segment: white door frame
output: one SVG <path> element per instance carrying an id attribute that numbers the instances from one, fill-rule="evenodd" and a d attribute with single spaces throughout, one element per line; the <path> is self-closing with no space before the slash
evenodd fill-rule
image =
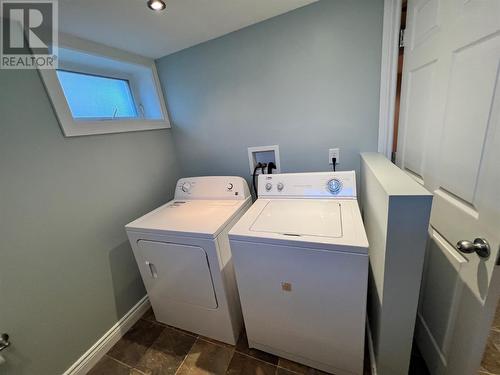
<path id="1" fill-rule="evenodd" d="M 398 67 L 399 45 L 399 33 L 401 22 L 402 0 L 384 0 L 383 32 L 382 43 L 381 70 L 380 93 L 379 124 L 378 147 L 378 152 L 384 154 L 390 159 L 391 157 L 394 132 L 394 122 Z"/>

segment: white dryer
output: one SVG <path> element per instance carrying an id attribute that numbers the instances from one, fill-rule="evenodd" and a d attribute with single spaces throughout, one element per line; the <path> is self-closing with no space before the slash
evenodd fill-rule
<path id="1" fill-rule="evenodd" d="M 363 371 L 368 265 L 368 243 L 356 198 L 356 180 L 354 171 L 341 172 L 259 175 L 259 198 L 232 229 L 229 234 L 243 314 L 250 347 L 269 352 L 338 375 L 361 375 Z"/>
<path id="2" fill-rule="evenodd" d="M 229 247 L 228 232 L 233 225 L 251 205 L 251 198 L 246 181 L 239 177 L 197 177 L 178 180 L 174 199 L 166 204 L 127 225 L 126 229 L 136 260 L 156 317 L 160 322 L 231 344 L 235 344 L 240 332 L 242 323 L 241 310 L 234 274 L 231 252 Z"/>

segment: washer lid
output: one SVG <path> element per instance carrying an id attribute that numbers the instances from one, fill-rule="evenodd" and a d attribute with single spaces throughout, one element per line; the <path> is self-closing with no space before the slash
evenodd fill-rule
<path id="1" fill-rule="evenodd" d="M 367 254 L 368 250 L 368 243 L 357 201 L 353 199 L 288 199 L 284 198 L 274 199 L 263 199 L 259 198 L 236 223 L 229 232 L 230 241 L 241 241 L 266 244 L 272 244 L 335 251 L 342 251 L 354 253 Z"/>
<path id="2" fill-rule="evenodd" d="M 342 237 L 341 207 L 339 203 L 333 200 L 271 200 L 265 207 L 250 228 L 251 231 L 260 232 L 278 233 L 287 235 L 328 237 L 337 238 Z"/>

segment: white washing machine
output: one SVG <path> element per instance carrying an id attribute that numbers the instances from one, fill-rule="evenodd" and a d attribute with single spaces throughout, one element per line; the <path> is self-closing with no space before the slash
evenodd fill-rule
<path id="1" fill-rule="evenodd" d="M 355 171 L 341 172 L 259 175 L 259 198 L 231 230 L 229 234 L 244 320 L 250 347 L 265 351 L 338 375 L 363 374 L 363 368 L 368 264 L 368 243 L 357 201 Z"/>
<path id="2" fill-rule="evenodd" d="M 174 199 L 166 204 L 127 225 L 126 230 L 156 317 L 160 322 L 231 344 L 235 344 L 240 332 L 242 323 L 241 310 L 235 279 L 231 252 L 229 247 L 228 232 L 233 225 L 251 205 L 251 198 L 246 181 L 239 177 L 198 177 L 178 180 Z"/>

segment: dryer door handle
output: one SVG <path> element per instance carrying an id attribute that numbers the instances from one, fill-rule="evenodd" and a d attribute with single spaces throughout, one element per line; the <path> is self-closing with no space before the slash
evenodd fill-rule
<path id="1" fill-rule="evenodd" d="M 157 270 L 154 264 L 148 261 L 146 261 L 145 264 L 149 267 L 150 273 L 152 278 L 157 279 L 158 277 Z"/>

